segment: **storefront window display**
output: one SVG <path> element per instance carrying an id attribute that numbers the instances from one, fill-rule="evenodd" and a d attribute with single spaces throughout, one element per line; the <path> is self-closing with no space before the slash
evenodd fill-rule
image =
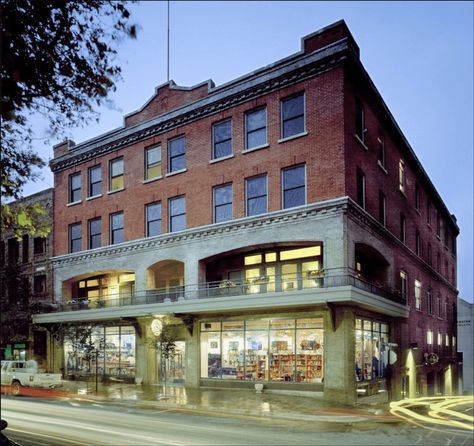
<path id="1" fill-rule="evenodd" d="M 201 378 L 207 378 L 252 380 L 259 381 L 316 382 L 323 382 L 323 345 L 324 334 L 322 318 L 308 318 L 304 319 L 257 319 L 242 321 L 206 322 L 201 324 Z"/>
<path id="2" fill-rule="evenodd" d="M 388 353 L 389 331 L 388 324 L 378 322 L 365 319 L 356 319 L 356 334 L 355 357 L 355 367 L 356 381 L 364 381 L 386 377 L 386 371 L 388 363 Z"/>
<path id="3" fill-rule="evenodd" d="M 135 375 L 135 331 L 133 327 L 129 326 L 120 326 L 116 327 L 94 327 L 86 339 L 82 340 L 71 338 L 64 341 L 65 357 L 65 371 L 66 375 L 84 376 L 95 375 L 96 371 L 99 375 L 133 379 Z M 83 332 L 87 332 L 86 327 Z"/>

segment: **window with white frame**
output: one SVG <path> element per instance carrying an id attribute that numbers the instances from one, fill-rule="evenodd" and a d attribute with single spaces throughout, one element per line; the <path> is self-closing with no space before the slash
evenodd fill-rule
<path id="1" fill-rule="evenodd" d="M 160 144 L 156 146 L 150 147 L 145 148 L 145 180 L 150 180 L 160 178 L 162 175 L 161 149 Z"/>
<path id="2" fill-rule="evenodd" d="M 246 215 L 249 216 L 262 214 L 267 212 L 267 175 L 261 175 L 253 178 L 246 179 Z"/>
<path id="3" fill-rule="evenodd" d="M 88 191 L 88 196 L 93 197 L 101 195 L 102 191 L 102 183 L 101 166 L 100 165 L 89 168 L 88 173 L 89 186 Z"/>
<path id="4" fill-rule="evenodd" d="M 168 154 L 169 152 L 168 161 L 168 169 L 169 173 L 180 171 L 186 169 L 186 140 L 185 136 L 180 136 L 180 137 L 173 139 L 168 142 Z"/>
<path id="5" fill-rule="evenodd" d="M 145 206 L 146 220 L 146 237 L 155 236 L 161 234 L 162 211 L 161 202 L 157 202 L 155 203 L 150 203 Z"/>
<path id="6" fill-rule="evenodd" d="M 124 188 L 124 163 L 123 156 L 110 161 L 109 168 L 109 191 L 115 191 L 120 190 Z"/>
<path id="7" fill-rule="evenodd" d="M 218 123 L 215 123 L 212 127 L 212 158 L 216 159 L 232 155 L 232 123 L 231 119 L 229 119 Z"/>
<path id="8" fill-rule="evenodd" d="M 283 207 L 284 209 L 306 204 L 306 181 L 305 164 L 293 167 L 283 169 L 282 174 L 282 189 Z"/>
<path id="9" fill-rule="evenodd" d="M 360 140 L 363 143 L 365 143 L 367 129 L 365 127 L 365 112 L 361 102 L 358 98 L 356 100 L 355 119 L 356 135 Z"/>
<path id="10" fill-rule="evenodd" d="M 245 114 L 245 122 L 246 144 L 245 149 L 248 150 L 262 146 L 267 144 L 267 111 L 266 107 L 256 110 L 252 111 Z"/>
<path id="11" fill-rule="evenodd" d="M 406 187 L 406 183 L 405 168 L 404 161 L 400 159 L 399 164 L 399 190 L 404 193 L 405 193 Z"/>
<path id="12" fill-rule="evenodd" d="M 406 301 L 407 297 L 408 285 L 408 277 L 406 272 L 404 271 L 400 271 L 400 292 L 402 299 Z"/>
<path id="13" fill-rule="evenodd" d="M 384 136 L 380 135 L 377 140 L 378 144 L 378 161 L 381 166 L 385 169 L 386 169 L 386 162 L 385 145 L 385 141 Z"/>
<path id="14" fill-rule="evenodd" d="M 361 169 L 357 167 L 356 178 L 356 182 L 357 204 L 363 208 L 364 210 L 366 207 L 366 180 L 365 175 Z"/>
<path id="15" fill-rule="evenodd" d="M 427 300 L 428 314 L 431 315 L 433 314 L 433 307 L 432 290 L 430 289 L 428 289 L 427 294 Z"/>
<path id="16" fill-rule="evenodd" d="M 75 203 L 80 201 L 81 199 L 81 176 L 80 172 L 76 173 L 69 176 L 69 203 Z"/>
<path id="17" fill-rule="evenodd" d="M 233 219 L 233 188 L 231 183 L 223 185 L 214 187 L 213 190 L 213 204 L 214 209 L 213 213 L 214 217 L 214 222 L 217 223 L 227 221 Z"/>
<path id="18" fill-rule="evenodd" d="M 299 94 L 282 100 L 281 103 L 281 138 L 284 139 L 304 133 L 305 129 L 305 96 L 303 92 Z"/>
<path id="19" fill-rule="evenodd" d="M 169 228 L 170 232 L 180 231 L 186 229 L 186 201 L 185 196 L 180 196 L 169 199 Z"/>

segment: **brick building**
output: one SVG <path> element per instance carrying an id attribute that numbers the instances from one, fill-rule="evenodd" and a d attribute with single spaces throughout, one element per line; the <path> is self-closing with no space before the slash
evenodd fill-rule
<path id="1" fill-rule="evenodd" d="M 52 269 L 49 261 L 53 251 L 52 234 L 45 238 L 31 236 L 25 233 L 20 240 L 16 238 L 13 231 L 2 233 L 0 244 L 0 291 L 2 335 L 1 355 L 2 359 L 46 359 L 47 353 L 47 333 L 45 329 L 40 327 L 31 325 L 31 313 L 53 304 L 53 292 Z M 19 204 L 26 206 L 41 204 L 46 211 L 47 219 L 52 227 L 53 211 L 53 189 L 47 189 L 24 198 L 10 205 L 15 206 Z"/>
<path id="2" fill-rule="evenodd" d="M 299 389 L 324 393 L 325 398 L 353 402 L 360 396 L 392 392 L 392 398 L 452 391 L 456 335 L 456 240 L 458 227 L 362 65 L 358 47 L 343 20 L 303 38 L 300 52 L 218 87 L 209 81 L 188 89 L 170 82 L 158 87 L 152 98 L 139 110 L 126 116 L 123 127 L 77 145 L 70 140 L 56 146 L 50 166 L 55 175 L 54 256 L 55 298 L 62 311 L 35 316 L 35 322 L 51 328 L 60 324 L 95 324 L 93 336 L 104 353 L 99 367 L 102 374 L 153 383 L 161 379 L 159 351 L 155 336 L 163 315 L 172 316 L 178 337 L 176 357 L 168 363 L 170 379 L 192 386 L 252 386 L 259 381 L 269 388 Z M 54 367 L 88 374 L 92 365 L 68 345 L 58 345 Z"/>

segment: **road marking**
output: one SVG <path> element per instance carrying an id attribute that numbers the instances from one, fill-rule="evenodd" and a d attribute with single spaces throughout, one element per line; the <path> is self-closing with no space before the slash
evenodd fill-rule
<path id="1" fill-rule="evenodd" d="M 33 433 L 30 431 L 25 431 L 20 429 L 14 428 L 10 428 L 9 426 L 8 431 L 15 432 L 28 435 L 29 437 L 32 436 L 37 436 L 44 437 L 52 439 L 59 440 L 59 442 L 63 442 L 65 441 L 73 444 L 86 446 L 90 446 L 90 443 L 83 443 L 79 441 L 75 440 L 70 440 L 63 437 L 58 437 L 54 435 L 48 434 L 42 434 L 37 432 Z"/>

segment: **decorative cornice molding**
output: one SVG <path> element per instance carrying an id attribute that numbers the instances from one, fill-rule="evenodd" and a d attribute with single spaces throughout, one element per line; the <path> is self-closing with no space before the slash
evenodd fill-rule
<path id="1" fill-rule="evenodd" d="M 290 210 L 282 210 L 255 217 L 248 217 L 223 223 L 194 228 L 176 233 L 167 233 L 151 238 L 141 239 L 81 252 L 51 258 L 53 268 L 58 268 L 74 264 L 92 261 L 99 258 L 120 256 L 137 252 L 145 252 L 159 248 L 181 245 L 202 238 L 223 236 L 255 228 L 284 224 L 301 219 L 317 219 L 344 212 L 347 207 L 348 197 L 333 199 Z"/>
<path id="2" fill-rule="evenodd" d="M 75 147 L 72 151 L 61 157 L 50 161 L 50 167 L 53 172 L 57 172 L 92 159 L 160 134 L 170 130 L 224 110 L 301 81 L 313 76 L 321 74 L 335 67 L 345 60 L 350 52 L 345 38 L 335 44 L 313 54 L 303 56 L 289 65 L 270 73 L 260 73 L 253 82 L 249 81 L 241 86 L 229 86 L 230 92 L 218 94 L 199 100 L 187 107 L 169 112 L 161 117 L 155 118 L 146 123 L 139 124 L 136 129 L 120 129 L 115 135 L 111 134 L 112 141 L 96 144 L 91 141 L 89 150 L 86 145 L 82 151 L 80 145 Z"/>

